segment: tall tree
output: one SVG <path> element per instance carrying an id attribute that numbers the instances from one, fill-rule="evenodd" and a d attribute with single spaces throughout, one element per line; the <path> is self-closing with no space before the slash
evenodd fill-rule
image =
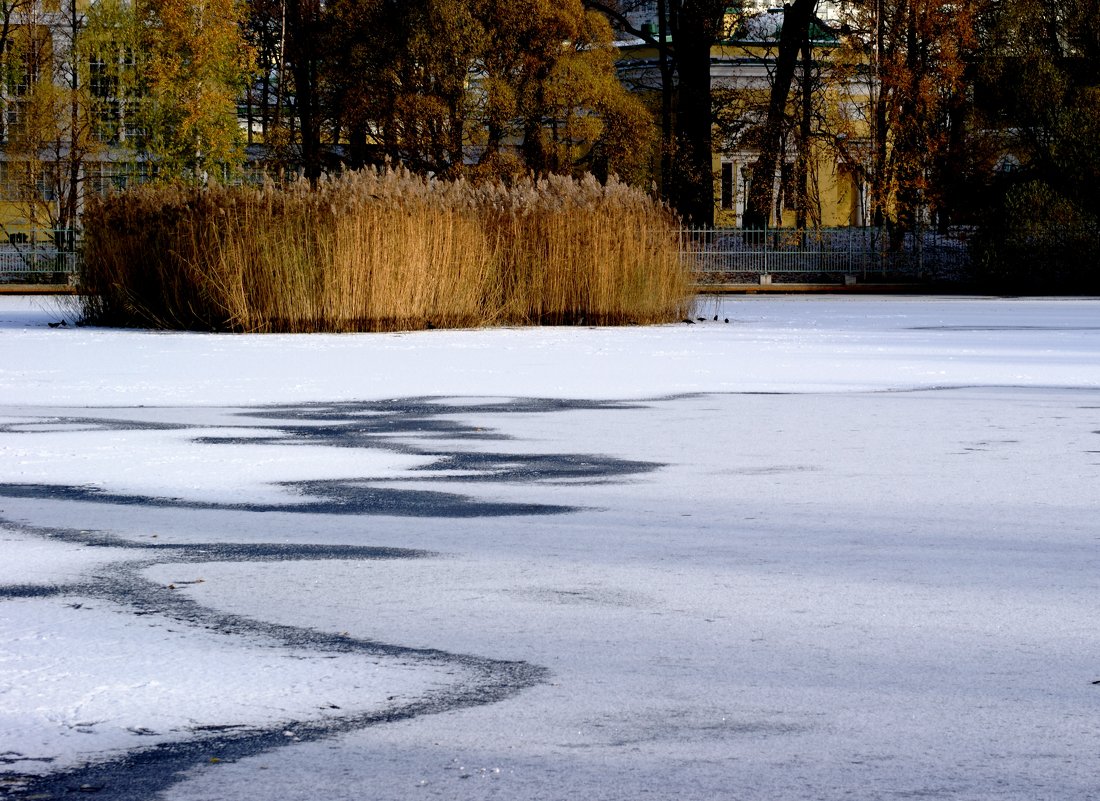
<path id="1" fill-rule="evenodd" d="M 991 121 L 1006 132 L 1007 144 L 1021 164 L 1013 181 L 1041 180 L 1062 194 L 1095 211 L 1100 211 L 1094 187 L 1100 178 L 1100 151 L 1095 147 L 1098 123 L 1097 96 L 1100 88 L 1100 36 L 1097 32 L 1097 0 L 1068 0 L 1059 4 L 1043 4 L 1030 0 L 1008 0 L 987 16 L 984 46 L 989 54 L 983 63 L 984 109 Z"/>
<path id="2" fill-rule="evenodd" d="M 18 201 L 31 223 L 66 232 L 76 225 L 81 209 L 86 164 L 104 150 L 104 144 L 96 135 L 98 108 L 89 90 L 86 53 L 83 48 L 84 15 L 73 0 L 69 0 L 47 18 L 35 8 L 22 8 L 19 26 L 5 54 L 5 72 L 19 76 L 14 86 L 17 94 L 15 122 L 7 132 L 7 150 Z"/>
<path id="3" fill-rule="evenodd" d="M 617 82 L 610 29 L 602 16 L 586 12 L 580 0 L 553 3 L 548 0 L 377 0 L 368 2 L 338 0 L 331 5 L 332 60 L 326 73 L 330 108 L 354 159 L 355 143 L 370 133 L 386 158 L 420 172 L 452 177 L 472 170 L 479 175 L 591 171 L 635 177 L 639 161 L 646 158 L 651 123 L 643 106 Z"/>
<path id="4" fill-rule="evenodd" d="M 758 156 L 752 168 L 752 175 L 742 223 L 745 228 L 760 229 L 767 225 L 773 201 L 776 177 L 782 154 L 783 133 L 787 126 L 788 102 L 800 54 L 810 51 L 810 24 L 815 15 L 816 0 L 794 0 L 793 4 L 784 6 L 783 19 L 775 65 L 771 79 L 771 85 L 765 121 L 757 137 Z"/>
<path id="5" fill-rule="evenodd" d="M 870 216 L 876 224 L 889 224 L 898 235 L 913 228 L 932 208 L 945 222 L 950 219 L 958 186 L 957 177 L 965 173 L 973 66 L 977 43 L 975 30 L 978 0 L 863 0 L 853 6 L 853 13 L 847 22 L 850 46 L 866 66 L 868 103 L 852 97 L 852 106 L 869 108 L 864 120 L 871 133 L 871 148 L 863 155 L 861 167 L 870 184 Z"/>
<path id="6" fill-rule="evenodd" d="M 237 102 L 251 68 L 251 53 L 242 36 L 242 7 L 237 0 L 135 0 L 140 27 L 147 97 L 145 103 L 146 125 L 141 147 L 156 159 L 163 174 L 186 177 L 196 181 L 219 180 L 224 173 L 239 170 L 243 163 L 243 136 L 237 121 Z"/>
<path id="7" fill-rule="evenodd" d="M 687 219 L 698 225 L 709 226 L 713 224 L 714 208 L 713 145 L 712 137 L 713 117 L 711 66 L 711 50 L 725 30 L 727 3 L 714 0 L 681 0 L 670 4 L 670 31 L 676 47 L 676 69 L 679 78 L 675 119 L 675 143 L 670 193 L 678 204 L 677 208 Z"/>
<path id="8" fill-rule="evenodd" d="M 484 74 L 484 124 L 487 158 L 492 158 L 507 140 L 520 141 L 524 167 L 537 173 L 574 173 L 589 170 L 605 175 L 614 172 L 633 178 L 638 172 L 638 161 L 647 157 L 650 122 L 641 102 L 629 95 L 617 79 L 611 29 L 603 16 L 586 10 L 580 0 L 563 2 L 488 0 L 482 22 L 487 35 L 486 49 L 479 62 Z"/>
<path id="9" fill-rule="evenodd" d="M 484 48 L 484 30 L 477 15 L 485 4 L 443 0 L 337 0 L 329 5 L 330 23 L 326 49 L 331 57 L 324 63 L 325 105 L 333 132 L 333 141 L 347 141 L 346 163 L 354 168 L 382 158 L 418 171 L 449 176 L 461 171 L 469 136 L 470 86 L 476 60 Z"/>
<path id="10" fill-rule="evenodd" d="M 986 205 L 977 248 L 978 261 L 987 278 L 1008 284 L 1013 291 L 1100 291 L 1100 204 L 1095 187 L 1100 181 L 1100 36 L 1097 32 L 1097 0 L 1067 0 L 1061 3 L 1043 3 L 1036 0 L 1005 0 L 981 14 L 982 55 L 978 95 L 984 126 L 999 132 L 1001 160 Z"/>
<path id="11" fill-rule="evenodd" d="M 331 21 L 326 47 L 329 56 L 325 65 L 327 84 L 327 114 L 338 142 L 341 138 L 347 140 L 346 166 L 356 170 L 370 163 L 382 163 L 385 158 L 397 159 L 397 144 L 394 135 L 395 100 L 397 91 L 396 66 L 406 47 L 399 18 L 408 11 L 408 5 L 394 0 L 331 0 L 327 6 Z"/>
<path id="12" fill-rule="evenodd" d="M 293 83 L 292 104 L 298 128 L 301 162 L 305 177 L 314 186 L 323 172 L 322 153 L 322 122 L 323 116 L 321 83 L 327 21 L 324 5 L 321 0 L 285 0 L 286 52 Z"/>
<path id="13" fill-rule="evenodd" d="M 83 76 L 82 83 L 91 97 L 97 138 L 107 145 L 124 145 L 111 156 L 114 161 L 134 161 L 143 124 L 146 86 L 144 75 L 144 57 L 141 52 L 143 35 L 134 9 L 128 0 L 98 0 L 88 8 L 79 38 L 77 50 Z"/>
<path id="14" fill-rule="evenodd" d="M 658 0 L 656 4 L 657 30 L 645 29 L 632 23 L 629 13 L 646 4 L 636 0 L 583 0 L 587 6 L 607 15 L 618 27 L 654 47 L 658 55 L 658 67 L 661 78 L 662 162 L 662 188 L 668 201 L 686 218 L 695 224 L 705 226 L 713 223 L 714 205 L 712 124 L 714 120 L 712 96 L 711 57 L 713 47 L 729 30 L 731 5 L 723 0 Z"/>
<path id="15" fill-rule="evenodd" d="M 257 140 L 269 145 L 276 131 L 283 125 L 284 93 L 288 80 L 286 76 L 286 5 L 284 0 L 250 0 L 247 5 L 247 13 L 243 22 L 243 36 L 254 54 L 255 71 L 245 90 L 246 135 L 250 144 Z"/>
<path id="16" fill-rule="evenodd" d="M 9 111 L 17 107 L 20 89 L 26 86 L 25 56 L 23 52 L 23 38 L 25 30 L 24 23 L 29 14 L 31 20 L 37 21 L 34 0 L 0 0 L 0 90 L 0 141 L 6 141 L 8 136 L 7 129 L 8 125 Z"/>

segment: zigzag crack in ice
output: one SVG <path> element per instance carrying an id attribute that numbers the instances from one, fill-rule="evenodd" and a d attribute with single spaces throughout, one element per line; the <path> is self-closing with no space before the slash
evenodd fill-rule
<path id="1" fill-rule="evenodd" d="M 113 563 L 94 572 L 88 581 L 56 587 L 0 586 L 0 599 L 67 596 L 104 600 L 127 608 L 136 616 L 154 615 L 189 626 L 229 636 L 263 639 L 277 646 L 326 653 L 356 654 L 452 668 L 458 678 L 447 688 L 429 691 L 413 701 L 371 711 L 309 720 L 284 720 L 270 726 L 237 728 L 131 750 L 121 756 L 43 775 L 23 776 L 0 771 L 6 785 L 0 791 L 5 797 L 52 797 L 95 787 L 98 797 L 119 801 L 138 801 L 151 797 L 181 780 L 183 772 L 214 759 L 227 763 L 299 742 L 308 742 L 382 723 L 502 701 L 547 679 L 548 669 L 525 662 L 498 660 L 428 648 L 414 648 L 270 622 L 211 609 L 178 592 L 143 578 L 139 572 L 156 564 L 191 564 L 230 560 L 237 561 L 414 559 L 435 556 L 428 551 L 350 546 L 261 544 L 193 545 L 156 545 L 132 542 L 98 532 L 36 528 L 1 520 L 7 529 L 69 542 L 124 549 L 149 557 Z M 289 728 L 295 732 L 292 740 L 284 734 Z"/>
<path id="2" fill-rule="evenodd" d="M 0 795 L 50 797 L 88 790 L 115 801 L 147 800 L 181 780 L 184 772 L 215 759 L 226 763 L 298 742 L 316 740 L 382 723 L 496 702 L 546 680 L 549 670 L 533 664 L 379 642 L 222 612 L 203 606 L 183 592 L 146 580 L 140 573 L 153 565 L 299 560 L 427 559 L 438 554 L 410 549 L 311 544 L 169 543 L 138 542 L 98 531 L 38 527 L 0 520 L 7 528 L 46 539 L 92 547 L 116 548 L 126 552 L 118 561 L 92 569 L 85 580 L 54 585 L 11 585 L 0 588 L 0 600 L 71 597 L 105 600 L 147 620 L 152 616 L 229 637 L 248 638 L 315 654 L 353 654 L 445 668 L 454 680 L 411 701 L 370 710 L 260 726 L 193 730 L 188 738 L 130 750 L 123 755 L 30 777 L 1 772 Z M 231 447 L 237 444 L 307 444 L 327 447 L 377 449 L 430 458 L 403 478 L 347 479 L 282 482 L 278 485 L 303 497 L 283 503 L 223 503 L 112 491 L 88 484 L 0 483 L 0 498 L 190 510 L 455 518 L 563 514 L 576 508 L 562 505 L 481 501 L 458 493 L 376 486 L 391 481 L 597 484 L 653 471 L 661 465 L 592 454 L 483 453 L 454 448 L 452 442 L 512 439 L 489 428 L 458 421 L 455 417 L 635 408 L 644 404 L 542 399 L 504 399 L 476 403 L 414 398 L 375 402 L 314 404 L 223 410 L 251 432 L 237 438 L 223 419 L 213 426 L 231 432 L 226 436 L 208 436 L 211 424 L 164 422 L 153 419 L 118 419 L 118 409 L 99 417 L 86 408 L 70 414 L 21 412 L 22 421 L 0 427 L 0 434 L 53 436 L 79 431 L 199 431 L 192 443 Z M 129 418 L 156 417 L 157 409 L 126 410 Z M 447 446 L 431 448 L 421 444 L 432 440 Z M 255 436 L 257 428 L 269 429 L 272 435 Z"/>

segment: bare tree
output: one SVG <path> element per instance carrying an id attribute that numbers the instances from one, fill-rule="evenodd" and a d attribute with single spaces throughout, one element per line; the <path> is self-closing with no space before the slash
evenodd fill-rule
<path id="1" fill-rule="evenodd" d="M 782 154 L 783 135 L 787 124 L 787 106 L 798 63 L 799 55 L 809 50 L 809 26 L 815 15 L 817 0 L 796 0 L 791 4 L 784 6 L 783 20 L 765 121 L 758 137 L 759 154 L 752 168 L 752 176 L 743 218 L 743 227 L 759 229 L 767 224 L 775 191 L 775 178 Z"/>
<path id="2" fill-rule="evenodd" d="M 287 57 L 293 81 L 293 106 L 298 125 L 301 150 L 301 162 L 305 177 L 312 185 L 316 184 L 322 173 L 321 129 L 322 125 L 321 90 L 321 66 L 324 56 L 324 35 L 326 19 L 322 0 L 285 0 Z"/>

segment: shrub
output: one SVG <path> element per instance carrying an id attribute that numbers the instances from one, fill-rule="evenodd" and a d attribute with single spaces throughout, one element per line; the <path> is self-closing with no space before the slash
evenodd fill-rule
<path id="1" fill-rule="evenodd" d="M 1096 266 L 1100 258 L 1100 222 L 1081 207 L 1043 182 L 1032 181 L 1007 189 L 999 203 L 990 210 L 974 241 L 973 255 L 979 278 L 996 291 L 1039 293 L 1095 292 L 1100 289 L 1100 271 Z"/>
<path id="2" fill-rule="evenodd" d="M 685 314 L 691 276 L 679 260 L 672 214 L 644 194 L 619 183 L 555 178 L 512 185 L 435 182 L 400 171 L 365 171 L 328 179 L 313 192 L 304 183 L 283 187 L 142 187 L 91 202 L 85 214 L 85 251 L 81 279 L 86 320 L 100 324 L 228 331 L 368 331 L 489 325 L 650 323 L 678 319 Z"/>

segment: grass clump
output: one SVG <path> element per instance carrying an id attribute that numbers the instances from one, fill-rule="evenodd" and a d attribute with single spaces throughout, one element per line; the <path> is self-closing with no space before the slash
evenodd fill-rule
<path id="1" fill-rule="evenodd" d="M 329 179 L 312 191 L 304 184 L 285 187 L 142 187 L 91 202 L 85 214 L 85 249 L 81 279 L 85 320 L 99 324 L 242 332 L 375 331 L 494 325 L 655 323 L 679 319 L 686 313 L 691 275 L 679 259 L 672 214 L 644 194 L 621 184 L 559 178 L 505 185 L 436 182 L 401 171 L 365 171 Z"/>

